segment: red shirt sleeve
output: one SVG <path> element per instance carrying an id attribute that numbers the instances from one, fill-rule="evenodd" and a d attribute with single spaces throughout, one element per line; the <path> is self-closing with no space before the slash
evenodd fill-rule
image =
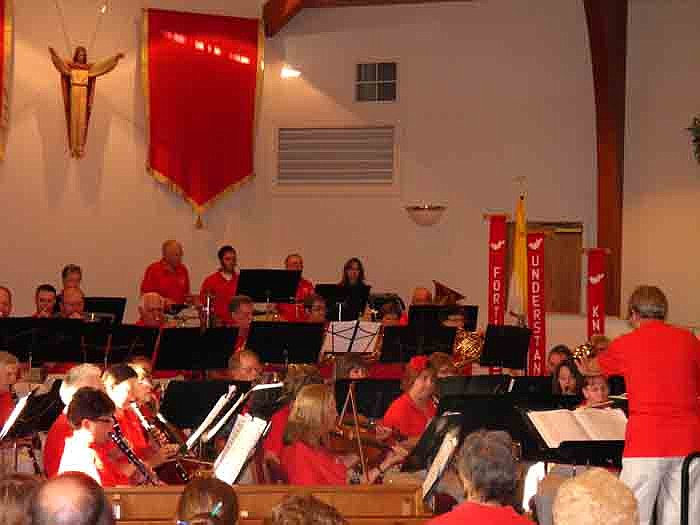
<path id="1" fill-rule="evenodd" d="M 43 449 L 43 464 L 45 473 L 48 479 L 55 477 L 58 472 L 65 445 L 65 440 L 71 436 L 73 431 L 65 414 L 61 413 L 50 428 Z"/>
<path id="2" fill-rule="evenodd" d="M 157 280 L 157 274 L 155 270 L 155 266 L 156 265 L 152 264 L 147 267 L 142 281 L 140 290 L 142 294 L 152 292 L 158 292 L 159 288 Z"/>
<path id="3" fill-rule="evenodd" d="M 598 360 L 602 374 L 606 376 L 617 375 L 622 375 L 624 371 L 623 353 L 624 349 L 624 337 L 612 342 L 607 349 L 600 353 Z"/>
<path id="4" fill-rule="evenodd" d="M 0 396 L 0 429 L 4 425 L 7 420 L 13 409 L 15 404 L 10 393 L 11 392 L 3 392 Z"/>

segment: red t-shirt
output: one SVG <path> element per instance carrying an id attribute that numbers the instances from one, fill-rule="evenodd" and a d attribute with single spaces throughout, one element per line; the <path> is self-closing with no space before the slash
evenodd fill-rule
<path id="1" fill-rule="evenodd" d="M 398 398 L 390 405 L 385 414 L 383 420 L 384 425 L 397 431 L 407 438 L 418 437 L 423 433 L 429 422 L 436 415 L 437 409 L 434 403 L 430 401 L 424 410 L 419 408 L 406 392 Z"/>
<path id="2" fill-rule="evenodd" d="M 629 418 L 626 431 L 624 457 L 680 457 L 700 448 L 700 341 L 689 331 L 672 326 L 660 321 L 643 321 L 638 329 L 613 341 L 607 350 L 601 353 L 598 357 L 602 372 L 606 375 L 624 375 L 629 401 Z"/>
<path id="3" fill-rule="evenodd" d="M 127 458 L 111 440 L 102 444 L 94 444 L 90 447 L 95 451 L 100 464 L 96 466 L 101 479 L 101 484 L 103 487 L 126 486 L 133 484 L 128 476 L 122 473 L 120 465 L 123 463 L 129 463 Z"/>
<path id="4" fill-rule="evenodd" d="M 302 278 L 299 282 L 295 297 L 296 304 L 281 303 L 276 306 L 280 317 L 287 321 L 300 321 L 305 319 L 304 307 L 303 303 L 306 297 L 314 293 L 314 286 L 311 281 Z"/>
<path id="5" fill-rule="evenodd" d="M 169 299 L 177 304 L 184 304 L 186 295 L 190 294 L 190 283 L 187 269 L 182 263 L 173 271 L 162 259 L 153 263 L 147 267 L 141 286 L 141 294 L 152 292 L 157 292 L 163 297 Z"/>
<path id="6" fill-rule="evenodd" d="M 216 271 L 205 279 L 201 286 L 200 295 L 200 301 L 203 306 L 207 292 L 214 295 L 214 312 L 217 318 L 225 323 L 231 322 L 231 314 L 229 307 L 231 300 L 237 293 L 238 275 L 234 273 L 230 280 L 226 279 L 220 271 Z"/>
<path id="7" fill-rule="evenodd" d="M 57 475 L 59 468 L 65 445 L 65 440 L 73 435 L 73 430 L 65 413 L 61 413 L 50 427 L 43 449 L 43 463 L 46 476 L 50 479 Z"/>
<path id="8" fill-rule="evenodd" d="M 151 454 L 151 448 L 147 437 L 143 428 L 136 415 L 130 409 L 125 409 L 118 416 L 115 412 L 115 418 L 119 424 L 123 435 L 130 445 L 132 449 L 139 458 L 143 460 Z"/>
<path id="9" fill-rule="evenodd" d="M 487 525 L 532 525 L 533 522 L 516 513 L 512 507 L 508 506 L 498 506 L 486 505 L 470 502 L 464 502 L 449 512 L 439 516 L 427 522 L 427 525 L 447 525 L 451 524 L 460 525 L 464 524 Z"/>
<path id="10" fill-rule="evenodd" d="M 291 404 L 288 404 L 274 413 L 271 419 L 271 425 L 268 434 L 263 442 L 263 450 L 274 454 L 280 457 L 283 446 L 284 448 L 283 438 L 286 427 L 291 411 Z"/>
<path id="11" fill-rule="evenodd" d="M 284 447 L 280 455 L 281 467 L 285 473 L 289 484 L 309 486 L 320 485 L 347 485 L 347 468 L 333 454 L 321 447 L 311 447 L 301 441 L 297 441 L 291 445 Z"/>
<path id="12" fill-rule="evenodd" d="M 10 392 L 8 391 L 0 393 L 0 429 L 4 425 L 12 411 L 15 405 L 15 403 Z"/>

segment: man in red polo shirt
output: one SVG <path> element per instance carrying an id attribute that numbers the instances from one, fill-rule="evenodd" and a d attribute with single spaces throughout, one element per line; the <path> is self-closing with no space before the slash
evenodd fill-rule
<path id="1" fill-rule="evenodd" d="M 213 296 L 213 307 L 215 316 L 220 323 L 226 325 L 231 323 L 231 315 L 229 307 L 232 298 L 236 295 L 238 279 L 238 275 L 235 270 L 237 265 L 237 255 L 236 250 L 231 246 L 227 245 L 221 247 L 217 254 L 220 264 L 220 268 L 215 272 L 207 277 L 202 284 L 200 292 L 200 301 L 202 305 L 206 305 L 206 296 L 209 295 Z"/>
<path id="2" fill-rule="evenodd" d="M 148 266 L 141 284 L 141 294 L 149 292 L 157 292 L 165 299 L 166 307 L 175 304 L 185 304 L 186 298 L 190 293 L 190 282 L 187 268 L 182 264 L 183 252 L 182 246 L 176 240 L 166 240 L 162 246 L 162 258 Z"/>
<path id="3" fill-rule="evenodd" d="M 651 286 L 639 286 L 629 299 L 629 318 L 634 331 L 615 340 L 597 358 L 580 360 L 584 374 L 624 375 L 629 401 L 629 418 L 627 426 L 621 478 L 633 491 L 639 504 L 640 525 L 652 524 L 655 504 L 657 525 L 679 524 L 681 466 L 685 456 L 700 449 L 700 341 L 690 332 L 665 323 L 668 307 L 667 299 L 659 288 Z M 700 524 L 700 499 L 697 495 L 697 489 L 700 485 L 700 466 L 696 460 L 691 470 L 690 524 Z"/>
<path id="4" fill-rule="evenodd" d="M 295 304 L 278 304 L 277 308 L 278 312 L 283 319 L 289 321 L 299 321 L 304 319 L 304 300 L 309 296 L 314 294 L 314 287 L 313 283 L 302 276 L 298 284 L 295 299 Z M 285 269 L 291 271 L 299 271 L 303 272 L 304 266 L 303 259 L 300 254 L 294 253 L 287 256 L 284 262 Z"/>

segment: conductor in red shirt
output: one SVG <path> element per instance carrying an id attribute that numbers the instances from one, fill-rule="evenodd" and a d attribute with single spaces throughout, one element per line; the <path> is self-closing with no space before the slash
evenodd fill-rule
<path id="1" fill-rule="evenodd" d="M 623 375 L 629 401 L 629 419 L 627 424 L 621 478 L 632 490 L 639 504 L 640 525 L 652 524 L 655 505 L 657 525 L 676 525 L 680 519 L 681 468 L 684 457 L 700 448 L 700 342 L 691 332 L 665 323 L 669 303 L 660 288 L 652 286 L 639 286 L 629 298 L 629 319 L 634 331 L 616 339 L 596 358 L 579 360 L 585 375 Z M 696 460 L 691 468 L 689 517 L 691 525 L 700 524 L 700 498 L 696 496 L 700 483 L 700 465 Z"/>
<path id="2" fill-rule="evenodd" d="M 220 248 L 217 254 L 220 264 L 220 268 L 205 279 L 201 286 L 200 293 L 200 302 L 203 306 L 206 301 L 206 296 L 210 294 L 213 298 L 213 305 L 214 313 L 218 321 L 224 325 L 230 324 L 231 320 L 231 314 L 229 308 L 232 298 L 236 295 L 238 280 L 238 274 L 236 273 L 237 259 L 237 252 L 231 245 L 225 245 Z"/>
<path id="3" fill-rule="evenodd" d="M 176 304 L 185 304 L 187 296 L 190 295 L 190 283 L 188 271 L 182 262 L 184 252 L 180 243 L 175 240 L 166 240 L 162 246 L 162 258 L 147 267 L 140 289 L 141 293 L 154 292 L 158 293 L 165 299 L 166 307 Z"/>

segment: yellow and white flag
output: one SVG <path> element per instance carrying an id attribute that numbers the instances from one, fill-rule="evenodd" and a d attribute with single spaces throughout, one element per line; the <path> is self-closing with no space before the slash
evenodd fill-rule
<path id="1" fill-rule="evenodd" d="M 508 292 L 508 314 L 511 318 L 511 323 L 516 324 L 525 324 L 527 317 L 528 294 L 527 289 L 527 225 L 525 209 L 525 195 L 521 194 L 518 201 L 516 209 L 516 217 L 513 241 L 513 269 L 510 280 Z"/>

